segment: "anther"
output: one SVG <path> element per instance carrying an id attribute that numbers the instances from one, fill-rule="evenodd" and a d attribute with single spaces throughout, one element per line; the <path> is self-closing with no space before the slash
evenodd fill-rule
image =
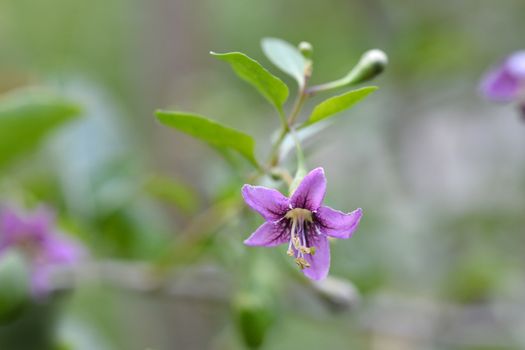
<path id="1" fill-rule="evenodd" d="M 295 259 L 296 264 L 302 269 L 309 268 L 310 266 L 310 265 L 304 258 L 300 257 Z"/>
<path id="2" fill-rule="evenodd" d="M 312 254 L 312 256 L 314 251 L 315 253 L 315 248 L 313 247 L 308 247 L 302 246 L 299 248 L 302 253 L 305 254 Z M 312 251 L 313 249 L 313 253 Z"/>
<path id="3" fill-rule="evenodd" d="M 292 248 L 288 248 L 287 253 L 287 255 L 292 257 L 293 255 L 294 257 L 294 253 Z"/>

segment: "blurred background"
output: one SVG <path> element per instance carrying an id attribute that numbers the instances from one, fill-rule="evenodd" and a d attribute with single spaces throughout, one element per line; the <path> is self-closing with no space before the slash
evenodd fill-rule
<path id="1" fill-rule="evenodd" d="M 478 96 L 477 85 L 483 73 L 507 54 L 523 47 L 525 2 L 518 0 L 419 1 L 343 0 L 189 1 L 69 0 L 1 0 L 0 5 L 0 92 L 8 96 L 16 89 L 38 86 L 81 105 L 81 117 L 50 132 L 32 151 L 0 168 L 1 201 L 15 201 L 31 207 L 44 202 L 58 211 L 60 227 L 89 246 L 93 262 L 81 270 L 75 290 L 58 294 L 46 303 L 31 304 L 0 326 L 0 349 L 152 349 L 244 349 L 305 349 L 525 349 L 525 125 L 512 106 L 491 105 Z M 255 135 L 258 155 L 266 157 L 269 137 L 280 124 L 270 105 L 208 52 L 243 51 L 294 87 L 294 82 L 281 75 L 262 54 L 259 41 L 266 36 L 279 37 L 296 44 L 305 39 L 314 45 L 314 84 L 334 80 L 346 74 L 366 49 L 381 48 L 391 60 L 386 72 L 372 83 L 381 89 L 306 143 L 309 168 L 324 166 L 329 181 L 326 204 L 347 212 L 361 206 L 365 212 L 360 228 L 352 239 L 332 244 L 332 280 L 321 285 L 306 284 L 281 249 L 247 249 L 241 243 L 262 221 L 241 204 L 239 190 L 250 172 L 240 159 L 223 158 L 200 142 L 157 124 L 153 112 L 160 107 L 196 112 Z M 306 106 L 305 113 L 326 96 L 318 96 Z M 19 143 L 27 136 L 21 131 Z"/>

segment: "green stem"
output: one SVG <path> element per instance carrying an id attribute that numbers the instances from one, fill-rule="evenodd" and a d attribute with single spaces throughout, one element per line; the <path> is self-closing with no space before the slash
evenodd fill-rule
<path id="1" fill-rule="evenodd" d="M 296 100 L 293 108 L 288 119 L 288 128 L 294 127 L 293 126 L 296 120 L 299 115 L 302 108 L 308 96 L 305 92 L 304 88 L 299 91 L 299 93 L 298 97 Z"/>
<path id="2" fill-rule="evenodd" d="M 286 116 L 282 108 L 282 107 L 278 109 L 278 114 L 281 122 L 281 126 L 283 130 L 287 130 L 288 126 L 286 119 Z"/>
<path id="3" fill-rule="evenodd" d="M 296 153 L 298 165 L 298 168 L 304 168 L 305 162 L 304 154 L 302 150 L 301 144 L 296 132 L 295 133 L 295 129 L 290 129 L 290 133 L 294 141 L 296 149 Z"/>
<path id="4" fill-rule="evenodd" d="M 277 139 L 273 145 L 270 154 L 268 164 L 268 169 L 277 166 L 279 162 L 279 151 L 282 143 L 287 135 L 294 126 L 295 122 L 298 117 L 303 106 L 309 95 L 306 91 L 307 91 L 307 85 L 312 73 L 312 63 L 310 59 L 305 67 L 304 75 L 305 79 L 304 81 L 304 85 L 300 86 L 297 97 L 294 104 L 287 121 L 282 112 L 280 115 L 282 123 L 282 128 L 279 135 Z"/>
<path id="5" fill-rule="evenodd" d="M 338 88 L 351 84 L 352 81 L 346 77 L 341 79 L 340 79 L 330 82 L 313 86 L 306 90 L 306 93 L 311 96 L 312 96 L 317 93 L 320 92 L 326 91 Z"/>
<path id="6" fill-rule="evenodd" d="M 287 126 L 282 128 L 278 137 L 274 144 L 273 144 L 269 159 L 268 166 L 268 168 L 271 168 L 277 166 L 279 162 L 279 151 L 280 147 L 286 136 L 289 130 L 287 124 L 285 125 Z"/>
<path id="7" fill-rule="evenodd" d="M 305 92 L 305 88 L 300 88 L 299 94 L 294 103 L 294 105 L 286 123 L 283 126 L 277 139 L 273 145 L 270 155 L 268 165 L 269 168 L 277 166 L 279 162 L 279 153 L 280 147 L 285 138 L 288 134 L 293 126 L 306 100 L 309 96 Z"/>

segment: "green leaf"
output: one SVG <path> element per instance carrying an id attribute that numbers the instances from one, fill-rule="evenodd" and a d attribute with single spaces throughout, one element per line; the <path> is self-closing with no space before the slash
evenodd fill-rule
<path id="1" fill-rule="evenodd" d="M 256 61 L 244 54 L 239 52 L 224 53 L 222 54 L 211 52 L 212 55 L 231 64 L 232 68 L 239 77 L 252 85 L 271 103 L 281 112 L 284 103 L 287 99 L 289 92 L 288 87 L 278 78 L 273 75 Z"/>
<path id="2" fill-rule="evenodd" d="M 0 168 L 22 156 L 34 150 L 48 133 L 57 127 L 79 115 L 80 111 L 79 106 L 70 101 L 51 93 L 32 89 L 26 89 L 13 92 L 5 96 L 0 102 Z"/>
<path id="3" fill-rule="evenodd" d="M 303 126 L 309 125 L 320 121 L 330 117 L 353 106 L 378 88 L 374 86 L 370 86 L 350 91 L 340 95 L 332 97 L 322 102 L 315 107 L 307 122 Z"/>
<path id="4" fill-rule="evenodd" d="M 232 149 L 238 152 L 251 162 L 254 166 L 260 167 L 254 155 L 255 143 L 252 137 L 246 134 L 232 128 L 224 126 L 214 121 L 201 116 L 184 112 L 170 111 L 163 111 L 161 110 L 156 112 L 156 116 L 161 123 L 167 126 L 175 128 L 180 131 L 217 147 L 224 147 Z"/>
<path id="5" fill-rule="evenodd" d="M 284 40 L 275 38 L 264 38 L 261 43 L 262 48 L 265 54 L 272 63 L 280 69 L 294 78 L 298 83 L 301 88 L 305 83 L 305 69 L 308 62 L 297 48 Z"/>

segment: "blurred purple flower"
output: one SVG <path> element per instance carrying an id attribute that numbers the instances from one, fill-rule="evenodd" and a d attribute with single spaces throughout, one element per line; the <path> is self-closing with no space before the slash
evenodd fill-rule
<path id="1" fill-rule="evenodd" d="M 49 209 L 41 208 L 30 214 L 23 214 L 9 207 L 0 207 L 0 257 L 7 249 L 15 249 L 22 253 L 30 264 L 32 292 L 35 296 L 40 297 L 47 295 L 51 288 L 51 275 L 54 269 L 61 266 L 69 266 L 79 261 L 86 254 L 80 245 L 61 234 L 56 228 L 54 215 Z"/>
<path id="2" fill-rule="evenodd" d="M 307 277 L 316 280 L 321 280 L 327 276 L 330 265 L 330 250 L 328 237 L 344 239 L 350 238 L 353 233 L 357 228 L 362 215 L 362 209 L 357 209 L 347 214 L 321 205 L 326 191 L 326 180 L 323 168 L 316 168 L 306 176 L 289 199 L 276 190 L 260 186 L 243 185 L 242 192 L 245 202 L 266 220 L 244 243 L 249 246 L 258 246 L 273 247 L 281 244 L 288 243 L 288 255 L 295 257 L 295 261 Z"/>
<path id="3" fill-rule="evenodd" d="M 517 102 L 521 110 L 525 109 L 525 50 L 514 52 L 485 75 L 480 85 L 480 90 L 484 97 L 492 101 L 499 102 Z"/>

